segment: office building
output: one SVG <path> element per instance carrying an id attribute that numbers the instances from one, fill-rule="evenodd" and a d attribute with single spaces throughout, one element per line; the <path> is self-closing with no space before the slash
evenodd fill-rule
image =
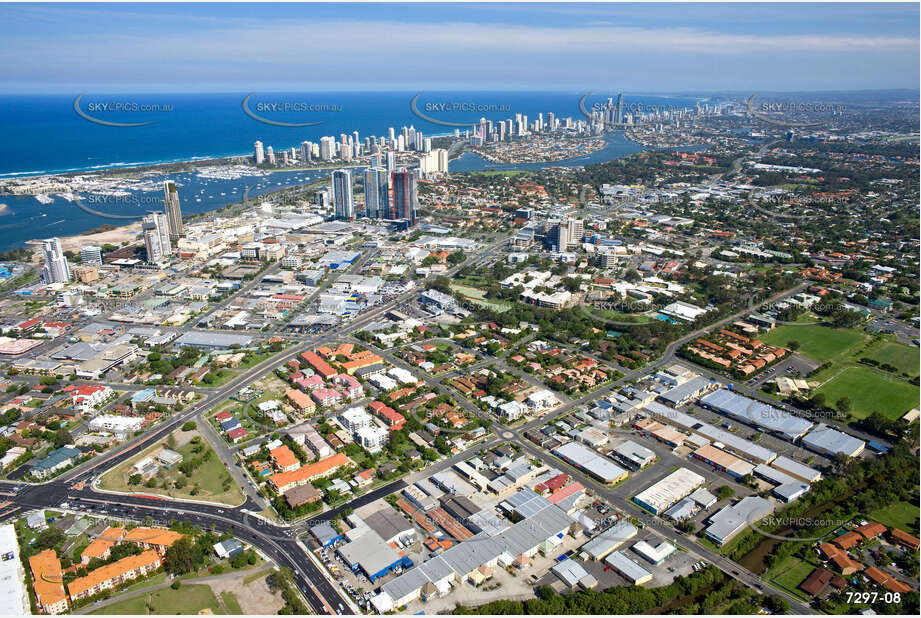
<path id="1" fill-rule="evenodd" d="M 42 269 L 42 279 L 45 284 L 59 283 L 66 283 L 71 281 L 71 273 L 59 239 L 55 237 L 44 241 L 43 242 L 44 265 Z"/>
<path id="2" fill-rule="evenodd" d="M 392 219 L 404 219 L 408 221 L 410 226 L 415 224 L 418 199 L 417 193 L 416 178 L 412 172 L 404 168 L 400 168 L 393 173 L 393 207 L 390 217 L 385 217 Z"/>
<path id="3" fill-rule="evenodd" d="M 334 213 L 334 218 L 341 219 L 350 220 L 354 218 L 354 206 L 352 188 L 352 178 L 350 170 L 335 170 L 332 175 L 331 180 L 331 188 Z"/>
<path id="4" fill-rule="evenodd" d="M 173 181 L 166 181 L 164 184 L 164 196 L 165 212 L 167 217 L 168 223 L 169 236 L 170 240 L 178 240 L 183 234 L 183 224 L 177 188 Z"/>

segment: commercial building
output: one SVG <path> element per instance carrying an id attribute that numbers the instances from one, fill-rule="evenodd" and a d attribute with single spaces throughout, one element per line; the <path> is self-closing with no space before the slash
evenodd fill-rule
<path id="1" fill-rule="evenodd" d="M 555 455 L 593 477 L 607 484 L 614 484 L 628 477 L 628 472 L 607 458 L 593 450 L 575 442 L 569 442 L 553 450 Z"/>
<path id="2" fill-rule="evenodd" d="M 22 564 L 18 542 L 14 524 L 5 524 L 0 527 L 0 605 L 5 613 L 13 615 L 26 615 L 30 613 L 30 605 L 28 593 L 24 584 L 24 570 Z"/>
<path id="3" fill-rule="evenodd" d="M 606 556 L 637 535 L 639 529 L 627 520 L 622 520 L 617 523 L 606 530 L 600 533 L 581 547 L 580 552 L 584 559 L 603 560 Z"/>
<path id="4" fill-rule="evenodd" d="M 631 584 L 639 586 L 652 580 L 653 574 L 629 558 L 621 551 L 616 551 L 607 556 L 604 561 L 617 573 L 629 581 Z"/>
<path id="5" fill-rule="evenodd" d="M 776 458 L 771 464 L 772 467 L 794 478 L 807 483 L 812 483 L 816 482 L 822 478 L 822 473 L 815 469 L 785 456 L 781 455 Z"/>
<path id="6" fill-rule="evenodd" d="M 702 406 L 793 442 L 805 435 L 814 426 L 812 422 L 756 400 L 745 397 L 727 389 L 719 389 L 702 397 L 699 402 Z"/>
<path id="7" fill-rule="evenodd" d="M 713 387 L 715 383 L 703 377 L 698 376 L 671 389 L 659 395 L 658 398 L 662 403 L 675 407 L 679 407 L 706 392 Z"/>
<path id="8" fill-rule="evenodd" d="M 202 332 L 193 331 L 184 333 L 174 341 L 174 345 L 177 349 L 186 346 L 190 346 L 206 350 L 224 350 L 229 349 L 233 346 L 246 347 L 250 345 L 252 341 L 252 337 L 248 335 L 224 333 Z"/>
<path id="9" fill-rule="evenodd" d="M 575 521 L 557 506 L 549 505 L 532 516 L 492 535 L 482 533 L 473 539 L 456 544 L 440 554 L 381 586 L 381 593 L 371 600 L 374 607 L 382 613 L 404 605 L 423 596 L 447 593 L 452 585 L 464 582 L 483 583 L 495 567 L 526 566 L 530 563 L 530 558 L 539 552 L 548 553 L 560 544 L 564 535 L 570 531 Z"/>
<path id="10" fill-rule="evenodd" d="M 755 496 L 747 496 L 734 505 L 725 507 L 709 518 L 710 525 L 705 529 L 705 535 L 718 545 L 722 545 L 729 541 L 751 524 L 755 524 L 763 518 L 773 512 L 773 505 L 768 500 Z"/>
<path id="11" fill-rule="evenodd" d="M 719 470 L 727 473 L 734 478 L 739 479 L 752 473 L 755 468 L 755 466 L 719 449 L 709 443 L 699 448 L 692 453 L 693 458 L 708 464 Z M 759 464 L 759 466 L 764 466 L 764 464 Z"/>
<path id="12" fill-rule="evenodd" d="M 375 532 L 367 531 L 356 539 L 339 547 L 337 551 L 347 565 L 354 571 L 362 571 L 369 580 L 373 582 L 394 570 L 400 568 L 410 568 L 414 565 L 410 559 L 400 554 Z"/>
<path id="13" fill-rule="evenodd" d="M 803 445 L 820 453 L 833 456 L 838 454 L 842 454 L 851 457 L 857 457 L 862 453 L 866 445 L 864 441 L 834 429 L 824 424 L 819 424 L 816 428 L 805 436 L 802 440 Z"/>
<path id="14" fill-rule="evenodd" d="M 635 503 L 656 515 L 665 511 L 699 487 L 705 484 L 706 478 L 686 468 L 679 468 L 662 479 L 636 495 L 633 499 Z"/>
<path id="15" fill-rule="evenodd" d="M 588 573 L 584 567 L 576 561 L 572 559 L 567 559 L 554 565 L 550 570 L 557 577 L 570 589 L 574 589 L 578 586 L 587 589 L 594 588 L 598 583 L 594 576 Z"/>
<path id="16" fill-rule="evenodd" d="M 610 454 L 618 461 L 635 470 L 639 469 L 655 461 L 656 457 L 655 453 L 651 450 L 631 440 L 628 440 L 623 443 L 614 447 Z"/>
<path id="17" fill-rule="evenodd" d="M 662 541 L 659 545 L 654 547 L 644 540 L 633 545 L 632 549 L 642 557 L 654 565 L 659 565 L 669 556 L 676 551 L 676 547 L 667 541 Z"/>

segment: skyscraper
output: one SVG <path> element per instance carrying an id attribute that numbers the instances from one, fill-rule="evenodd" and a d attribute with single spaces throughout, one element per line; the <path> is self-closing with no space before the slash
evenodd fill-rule
<path id="1" fill-rule="evenodd" d="M 142 229 L 147 257 L 148 263 L 160 263 L 172 253 L 171 248 L 168 229 L 168 222 L 167 218 L 164 214 L 157 212 L 151 212 L 142 219 Z"/>
<path id="2" fill-rule="evenodd" d="M 384 167 L 371 167 L 365 171 L 364 178 L 365 212 L 369 218 L 381 218 L 387 213 L 389 204 L 389 180 L 390 176 Z"/>
<path id="3" fill-rule="evenodd" d="M 418 201 L 416 181 L 416 178 L 412 171 L 405 168 L 400 168 L 393 173 L 393 209 L 389 218 L 394 219 L 407 219 L 410 225 L 414 225 L 416 220 L 416 213 Z"/>
<path id="4" fill-rule="evenodd" d="M 56 237 L 43 241 L 44 264 L 42 270 L 42 281 L 47 284 L 58 283 L 66 283 L 71 281 L 71 273 L 59 239 Z"/>
<path id="5" fill-rule="evenodd" d="M 164 211 L 167 217 L 169 226 L 169 239 L 175 240 L 181 237 L 184 233 L 183 224 L 177 188 L 173 181 L 166 181 L 164 184 L 164 201 L 165 207 Z"/>
<path id="6" fill-rule="evenodd" d="M 352 188 L 352 178 L 350 170 L 335 170 L 332 174 L 331 180 L 332 198 L 335 218 L 349 220 L 354 218 L 354 208 Z"/>
<path id="7" fill-rule="evenodd" d="M 264 155 L 263 144 L 261 141 L 256 141 L 254 145 L 254 149 L 255 153 L 254 155 L 255 159 L 255 164 L 259 165 L 263 164 L 265 159 Z"/>
<path id="8" fill-rule="evenodd" d="M 616 115 L 615 120 L 617 124 L 623 124 L 624 120 L 623 101 L 623 94 L 621 93 L 617 95 L 616 106 Z"/>

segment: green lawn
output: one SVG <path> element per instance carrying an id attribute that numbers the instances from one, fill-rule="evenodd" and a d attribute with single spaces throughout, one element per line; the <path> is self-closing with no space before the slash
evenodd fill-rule
<path id="1" fill-rule="evenodd" d="M 798 587 L 812 572 L 816 568 L 812 564 L 794 558 L 783 562 L 784 569 L 777 569 L 778 575 L 770 580 L 774 583 L 791 594 L 800 598 L 808 598 Z"/>
<path id="2" fill-rule="evenodd" d="M 919 506 L 903 502 L 898 502 L 890 506 L 879 509 L 870 513 L 870 516 L 875 520 L 890 528 L 898 528 L 902 530 L 916 535 L 919 532 L 915 522 L 919 519 Z"/>
<path id="3" fill-rule="evenodd" d="M 143 615 L 147 614 L 147 610 L 146 601 L 147 595 L 142 594 L 118 602 L 88 613 L 92 615 Z"/>
<path id="4" fill-rule="evenodd" d="M 853 366 L 845 368 L 817 390 L 826 396 L 826 401 L 830 406 L 843 397 L 849 398 L 852 403 L 851 415 L 857 418 L 864 418 L 877 411 L 890 418 L 897 419 L 910 409 L 918 406 L 919 388 L 915 386 L 866 367 Z"/>
<path id="5" fill-rule="evenodd" d="M 221 600 L 228 614 L 237 615 L 242 615 L 243 612 L 239 602 L 233 592 L 227 591 L 221 593 Z"/>
<path id="6" fill-rule="evenodd" d="M 839 329 L 818 324 L 786 325 L 780 326 L 762 336 L 761 340 L 770 345 L 789 347 L 790 341 L 796 341 L 800 343 L 799 353 L 820 363 L 838 360 L 856 351 L 867 339 L 868 335 L 853 329 Z"/>
<path id="7" fill-rule="evenodd" d="M 182 489 L 175 488 L 172 482 L 182 474 L 178 469 L 168 470 L 162 468 L 154 478 L 157 479 L 157 488 L 147 488 L 144 483 L 129 486 L 128 481 L 132 465 L 145 457 L 160 450 L 164 443 L 158 443 L 115 469 L 104 474 L 100 480 L 100 488 L 114 491 L 142 493 L 160 495 L 195 500 L 204 500 L 237 506 L 243 503 L 245 499 L 242 491 L 232 479 L 217 454 L 209 447 L 197 455 L 192 452 L 194 445 L 189 442 L 175 449 L 183 456 L 184 460 L 200 457 L 209 450 L 213 453 L 208 461 L 203 461 L 188 479 L 188 484 Z M 222 479 L 231 478 L 230 488 L 224 492 Z M 197 484 L 200 490 L 197 495 L 191 494 Z M 169 488 L 162 488 L 163 480 L 169 481 Z M 207 444 L 207 440 L 202 438 L 203 443 Z"/>
<path id="8" fill-rule="evenodd" d="M 918 375 L 919 371 L 919 354 L 917 349 L 901 344 L 893 342 L 886 342 L 878 347 L 874 346 L 872 350 L 862 355 L 883 363 L 887 363 L 898 368 L 901 371 L 913 376 Z"/>

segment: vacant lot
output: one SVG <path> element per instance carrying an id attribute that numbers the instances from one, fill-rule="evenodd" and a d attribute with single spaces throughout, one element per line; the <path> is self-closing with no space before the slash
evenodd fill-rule
<path id="1" fill-rule="evenodd" d="M 163 468 L 153 477 L 156 481 L 156 487 L 147 487 L 145 483 L 133 485 L 128 483 L 132 466 L 139 461 L 160 451 L 167 443 L 159 443 L 102 476 L 99 483 L 101 488 L 113 491 L 142 493 L 160 495 L 185 499 L 219 502 L 233 506 L 241 505 L 244 501 L 243 493 L 233 481 L 220 459 L 207 444 L 205 439 L 198 435 L 204 448 L 199 454 L 194 452 L 196 445 L 190 441 L 183 443 L 177 437 L 175 450 L 183 456 L 183 461 L 194 459 L 202 459 L 201 463 L 186 480 L 186 485 L 180 489 L 175 486 L 175 481 L 184 474 L 178 469 L 167 470 Z M 225 479 L 230 479 L 229 487 L 225 490 Z M 205 455 L 210 452 L 210 456 Z"/>
<path id="2" fill-rule="evenodd" d="M 90 613 L 101 615 L 143 615 L 147 614 L 166 615 L 184 614 L 189 615 L 198 614 L 200 610 L 209 609 L 215 614 L 222 614 L 227 613 L 222 607 L 216 596 L 208 585 L 186 585 L 177 590 L 166 588 L 149 593 L 139 595 L 105 607 Z"/>
<path id="3" fill-rule="evenodd" d="M 826 396 L 826 401 L 830 406 L 843 397 L 849 398 L 852 403 L 851 415 L 857 418 L 864 418 L 877 411 L 892 419 L 898 418 L 910 409 L 918 405 L 919 388 L 904 381 L 886 375 L 879 371 L 859 366 L 852 366 L 844 369 L 817 390 Z"/>

